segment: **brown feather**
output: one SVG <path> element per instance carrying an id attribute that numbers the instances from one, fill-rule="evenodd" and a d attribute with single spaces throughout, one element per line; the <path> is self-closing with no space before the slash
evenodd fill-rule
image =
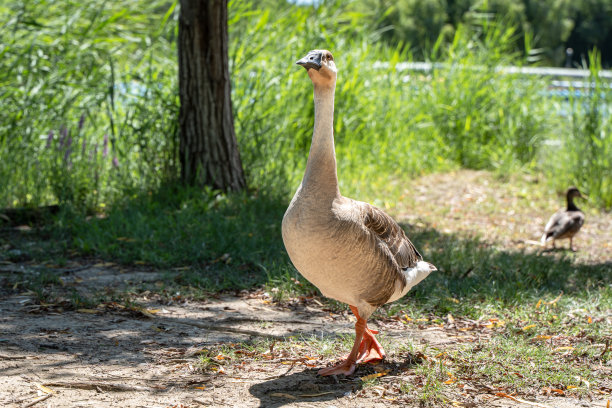
<path id="1" fill-rule="evenodd" d="M 379 281 L 380 285 L 372 290 L 366 297 L 366 301 L 373 306 L 379 306 L 386 303 L 391 297 L 396 289 L 395 282 L 399 279 L 402 289 L 407 285 L 402 269 L 414 267 L 422 257 L 396 221 L 378 208 L 363 202 L 364 226 L 375 238 L 378 255 L 387 260 L 384 264 L 384 270 Z"/>

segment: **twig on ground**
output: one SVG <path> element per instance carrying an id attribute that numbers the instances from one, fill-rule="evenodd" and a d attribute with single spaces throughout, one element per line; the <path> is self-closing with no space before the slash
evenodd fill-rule
<path id="1" fill-rule="evenodd" d="M 240 317 L 230 317 L 218 320 L 218 322 L 222 324 L 227 323 L 247 322 L 248 323 L 278 323 L 289 324 L 320 325 L 324 325 L 324 323 L 314 322 L 304 320 L 290 319 L 268 320 L 264 320 L 260 318 Z"/>
<path id="2" fill-rule="evenodd" d="M 543 247 L 542 243 L 539 241 L 531 240 L 527 239 L 522 241 L 526 244 L 528 244 Z"/>
<path id="3" fill-rule="evenodd" d="M 471 266 L 461 275 L 460 279 L 463 279 L 467 277 L 467 276 L 474 268 L 475 267 Z"/>
<path id="4" fill-rule="evenodd" d="M 293 363 L 286 372 L 280 375 L 279 378 L 284 377 L 290 372 L 291 372 L 296 365 L 296 363 Z"/>
<path id="5" fill-rule="evenodd" d="M 166 321 L 178 324 L 187 325 L 209 330 L 213 331 L 217 331 L 234 333 L 257 337 L 262 337 L 280 340 L 285 340 L 288 336 L 276 335 L 264 333 L 253 330 L 243 329 L 239 329 L 231 327 L 226 326 L 210 325 L 197 322 L 180 321 L 172 320 L 173 321 L 164 319 Z"/>
<path id="6" fill-rule="evenodd" d="M 518 398 L 512 396 L 502 392 L 499 392 L 494 395 L 498 397 L 507 398 L 513 400 L 517 402 L 526 404 L 541 408 L 551 408 L 551 407 L 547 405 L 529 401 Z"/>
<path id="7" fill-rule="evenodd" d="M 606 340 L 605 344 L 604 349 L 600 355 L 599 354 L 599 359 L 602 359 L 604 355 L 609 349 L 609 339 L 606 339 Z"/>
<path id="8" fill-rule="evenodd" d="M 45 383 L 42 385 L 61 387 L 82 389 L 91 390 L 114 391 L 157 391 L 165 389 L 165 387 L 159 386 L 150 387 L 135 385 L 129 385 L 117 383 L 112 383 L 88 381 L 89 382 L 51 382 Z"/>
<path id="9" fill-rule="evenodd" d="M 304 398 L 312 398 L 321 396 L 326 395 L 332 394 L 335 392 L 333 391 L 326 391 L 328 392 L 323 392 L 311 394 L 300 394 L 299 397 Z"/>
<path id="10" fill-rule="evenodd" d="M 27 356 L 12 356 L 1 354 L 0 355 L 0 360 L 18 360 L 27 359 Z"/>
<path id="11" fill-rule="evenodd" d="M 36 404 L 49 398 L 54 394 L 47 394 L 40 397 L 39 397 L 32 401 L 28 403 L 23 405 L 22 408 L 26 408 L 31 407 Z"/>

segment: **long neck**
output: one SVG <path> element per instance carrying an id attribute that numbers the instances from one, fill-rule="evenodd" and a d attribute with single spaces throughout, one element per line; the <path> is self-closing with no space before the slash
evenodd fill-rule
<path id="1" fill-rule="evenodd" d="M 314 99 L 315 115 L 313 136 L 305 173 L 302 184 L 303 188 L 315 190 L 318 195 L 334 197 L 339 195 L 333 132 L 334 93 L 335 89 L 335 85 L 331 87 L 320 87 L 315 85 L 314 90 Z"/>
<path id="2" fill-rule="evenodd" d="M 572 196 L 568 194 L 567 197 L 567 211 L 578 211 L 579 209 L 575 204 Z"/>

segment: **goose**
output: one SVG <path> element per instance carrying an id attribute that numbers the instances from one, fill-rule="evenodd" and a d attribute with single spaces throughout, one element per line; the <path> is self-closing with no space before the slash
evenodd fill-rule
<path id="1" fill-rule="evenodd" d="M 337 365 L 319 370 L 318 374 L 323 376 L 343 374 L 347 376 L 353 374 L 358 363 L 376 362 L 385 358 L 385 352 L 374 336 L 378 331 L 368 328 L 366 321 L 378 306 L 397 300 L 437 268 L 425 261 L 399 225 L 382 210 L 367 203 L 354 200 L 341 195 L 338 184 L 333 128 L 334 97 L 337 74 L 337 70 L 332 53 L 326 50 L 312 50 L 296 63 L 305 68 L 314 86 L 314 126 L 311 146 L 303 179 L 287 209 L 282 222 L 282 237 L 288 254 L 293 264 L 300 273 L 320 290 L 323 295 L 349 305 L 357 320 L 355 324 L 355 342 L 348 357 Z"/>
<path id="2" fill-rule="evenodd" d="M 573 238 L 579 231 L 584 223 L 585 218 L 584 213 L 574 204 L 574 198 L 585 198 L 576 187 L 572 186 L 567 189 L 566 194 L 567 205 L 566 209 L 561 209 L 552 215 L 545 227 L 544 232 L 541 238 L 541 244 L 546 247 L 546 243 L 552 241 L 553 248 L 555 248 L 555 240 L 569 238 L 570 242 L 569 249 L 575 252 L 577 250 L 573 245 Z"/>

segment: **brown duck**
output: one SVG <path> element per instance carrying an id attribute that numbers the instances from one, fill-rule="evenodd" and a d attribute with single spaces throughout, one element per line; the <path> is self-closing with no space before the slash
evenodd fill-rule
<path id="1" fill-rule="evenodd" d="M 574 204 L 574 198 L 585 198 L 576 187 L 573 186 L 568 188 L 566 193 L 567 207 L 556 212 L 550 219 L 546 225 L 541 240 L 542 245 L 546 246 L 546 243 L 551 242 L 554 249 L 555 247 L 555 240 L 569 238 L 570 242 L 569 248 L 573 251 L 577 251 L 573 245 L 573 238 L 579 231 L 584 223 L 585 218 L 584 213 Z"/>

